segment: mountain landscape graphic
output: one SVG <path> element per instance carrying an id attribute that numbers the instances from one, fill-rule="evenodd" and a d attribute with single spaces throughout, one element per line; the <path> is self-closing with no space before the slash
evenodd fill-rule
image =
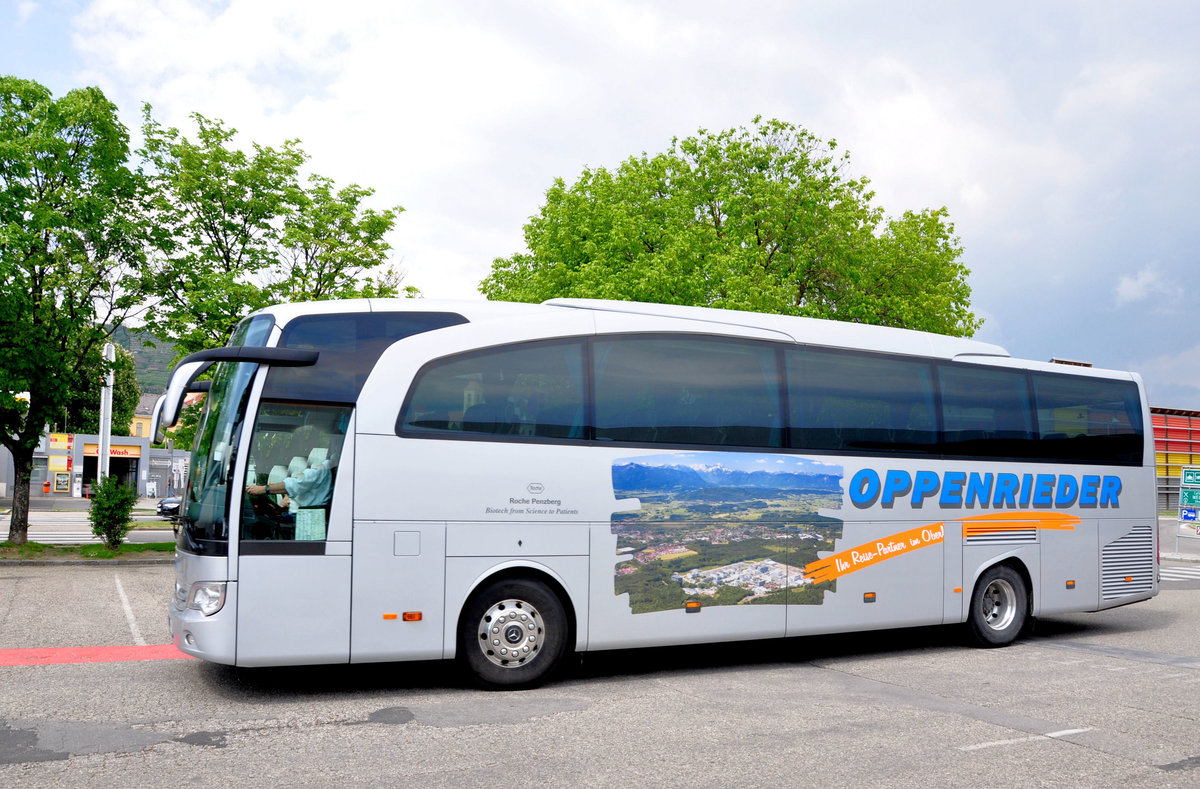
<path id="1" fill-rule="evenodd" d="M 613 491 L 617 496 L 640 491 L 682 492 L 722 487 L 731 487 L 787 491 L 797 493 L 837 493 L 840 489 L 841 475 L 829 473 L 732 469 L 718 464 L 699 466 L 677 465 L 656 465 L 632 462 L 612 466 Z"/>

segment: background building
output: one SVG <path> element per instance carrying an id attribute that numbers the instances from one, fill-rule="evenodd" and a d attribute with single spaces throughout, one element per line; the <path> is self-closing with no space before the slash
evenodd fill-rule
<path id="1" fill-rule="evenodd" d="M 1158 510 L 1163 511 L 1179 511 L 1179 495 L 1180 469 L 1186 466 L 1200 466 L 1200 411 L 1151 407 L 1155 445 L 1158 498 Z"/>

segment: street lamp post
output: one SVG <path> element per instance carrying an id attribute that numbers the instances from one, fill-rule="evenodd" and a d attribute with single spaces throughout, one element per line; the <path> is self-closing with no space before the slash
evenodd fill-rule
<path id="1" fill-rule="evenodd" d="M 111 435 L 112 405 L 112 396 L 114 380 L 113 367 L 115 360 L 115 348 L 113 344 L 105 343 L 103 350 L 103 357 L 106 369 L 104 375 L 101 393 L 98 459 L 98 476 L 101 481 L 109 475 Z"/>

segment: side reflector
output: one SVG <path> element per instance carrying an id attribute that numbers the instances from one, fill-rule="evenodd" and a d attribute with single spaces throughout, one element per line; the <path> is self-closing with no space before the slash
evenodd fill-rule
<path id="1" fill-rule="evenodd" d="M 386 613 L 382 615 L 384 620 L 396 620 L 399 616 L 395 613 Z"/>
<path id="2" fill-rule="evenodd" d="M 418 612 L 404 612 L 403 617 L 403 621 L 408 622 L 413 622 L 422 621 L 422 612 L 416 611 Z"/>
<path id="3" fill-rule="evenodd" d="M 957 594 L 961 594 L 963 590 L 962 587 L 954 587 L 953 592 Z"/>
<path id="4" fill-rule="evenodd" d="M 872 592 L 868 592 L 863 594 L 863 603 L 872 603 L 876 602 L 876 593 Z"/>
<path id="5" fill-rule="evenodd" d="M 1131 582 L 1133 581 L 1133 577 L 1129 576 L 1126 576 L 1125 579 L 1126 583 Z"/>
<path id="6" fill-rule="evenodd" d="M 1076 587 L 1076 580 L 1066 580 L 1066 589 L 1070 590 Z"/>
<path id="7" fill-rule="evenodd" d="M 700 612 L 701 608 L 701 603 L 698 601 L 687 601 L 685 604 L 685 611 L 688 613 L 696 613 Z"/>

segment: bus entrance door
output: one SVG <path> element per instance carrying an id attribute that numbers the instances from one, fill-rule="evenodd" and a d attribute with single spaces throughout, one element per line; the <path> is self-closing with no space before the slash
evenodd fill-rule
<path id="1" fill-rule="evenodd" d="M 322 542 L 312 545 L 301 543 L 280 543 L 268 546 L 253 546 L 249 555 L 240 555 L 237 609 L 237 665 L 250 666 L 344 663 L 349 661 L 349 624 L 351 577 L 351 557 L 347 555 L 326 555 L 326 549 L 336 549 L 339 544 Z M 321 553 L 286 552 L 301 547 L 309 551 L 319 549 Z M 240 546 L 244 552 L 248 545 L 244 540 Z M 276 550 L 269 554 L 263 548 Z"/>
<path id="2" fill-rule="evenodd" d="M 239 529 L 237 609 L 237 665 L 348 663 L 350 643 L 352 452 L 348 446 L 342 463 L 342 442 L 350 419 L 348 407 L 266 403 L 260 410 L 251 447 Z M 316 447 L 301 453 L 293 449 L 297 445 Z M 295 429 L 291 426 L 302 421 L 306 427 Z"/>

